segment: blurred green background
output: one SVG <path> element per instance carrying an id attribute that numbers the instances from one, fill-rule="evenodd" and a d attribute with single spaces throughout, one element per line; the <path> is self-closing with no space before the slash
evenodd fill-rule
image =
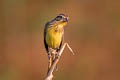
<path id="1" fill-rule="evenodd" d="M 65 50 L 58 65 L 59 67 L 59 71 L 55 72 L 55 80 L 120 80 L 120 0 L 0 0 L 0 80 L 44 80 L 47 70 L 48 60 L 46 52 L 44 47 L 43 40 L 43 36 L 44 24 L 55 17 L 60 13 L 67 14 L 70 18 L 69 22 L 65 29 L 65 42 L 68 42 L 71 47 L 75 53 L 74 57 L 66 47 Z"/>

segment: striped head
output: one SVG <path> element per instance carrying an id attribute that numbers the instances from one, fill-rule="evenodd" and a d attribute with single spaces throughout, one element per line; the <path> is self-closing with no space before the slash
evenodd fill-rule
<path id="1" fill-rule="evenodd" d="M 61 22 L 68 22 L 69 17 L 67 15 L 63 14 L 59 14 L 55 19 L 56 21 Z"/>
<path id="2" fill-rule="evenodd" d="M 63 14 L 60 14 L 51 21 L 50 22 L 51 25 L 56 25 L 52 27 L 55 27 L 57 26 L 59 28 L 64 28 L 64 27 L 68 22 L 69 17 L 67 15 Z"/>

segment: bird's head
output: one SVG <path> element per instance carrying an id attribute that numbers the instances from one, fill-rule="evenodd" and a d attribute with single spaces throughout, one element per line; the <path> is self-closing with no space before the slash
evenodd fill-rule
<path id="1" fill-rule="evenodd" d="M 63 14 L 59 14 L 56 18 L 54 18 L 53 22 L 55 22 L 55 24 L 56 24 L 60 27 L 64 27 L 68 22 L 69 17 L 67 15 Z"/>
<path id="2" fill-rule="evenodd" d="M 67 15 L 63 14 L 60 14 L 55 18 L 56 22 L 64 22 L 62 23 L 67 22 L 68 22 L 69 17 Z"/>

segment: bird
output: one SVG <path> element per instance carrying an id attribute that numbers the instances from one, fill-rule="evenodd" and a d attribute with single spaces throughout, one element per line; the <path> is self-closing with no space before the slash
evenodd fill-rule
<path id="1" fill-rule="evenodd" d="M 55 18 L 50 21 L 49 21 L 45 24 L 44 31 L 44 45 L 47 52 L 49 61 L 48 70 L 52 67 L 51 66 L 53 63 L 56 57 L 58 57 L 58 54 L 60 50 L 63 43 L 64 31 L 64 29 L 68 22 L 69 17 L 67 15 L 63 14 L 58 14 Z M 56 68 L 57 70 L 57 65 Z"/>

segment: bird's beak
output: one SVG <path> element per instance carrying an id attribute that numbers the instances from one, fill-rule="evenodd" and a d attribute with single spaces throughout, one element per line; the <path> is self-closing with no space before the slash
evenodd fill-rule
<path id="1" fill-rule="evenodd" d="M 65 17 L 67 18 L 63 18 L 65 19 L 62 21 L 67 22 L 68 22 L 69 17 Z"/>

